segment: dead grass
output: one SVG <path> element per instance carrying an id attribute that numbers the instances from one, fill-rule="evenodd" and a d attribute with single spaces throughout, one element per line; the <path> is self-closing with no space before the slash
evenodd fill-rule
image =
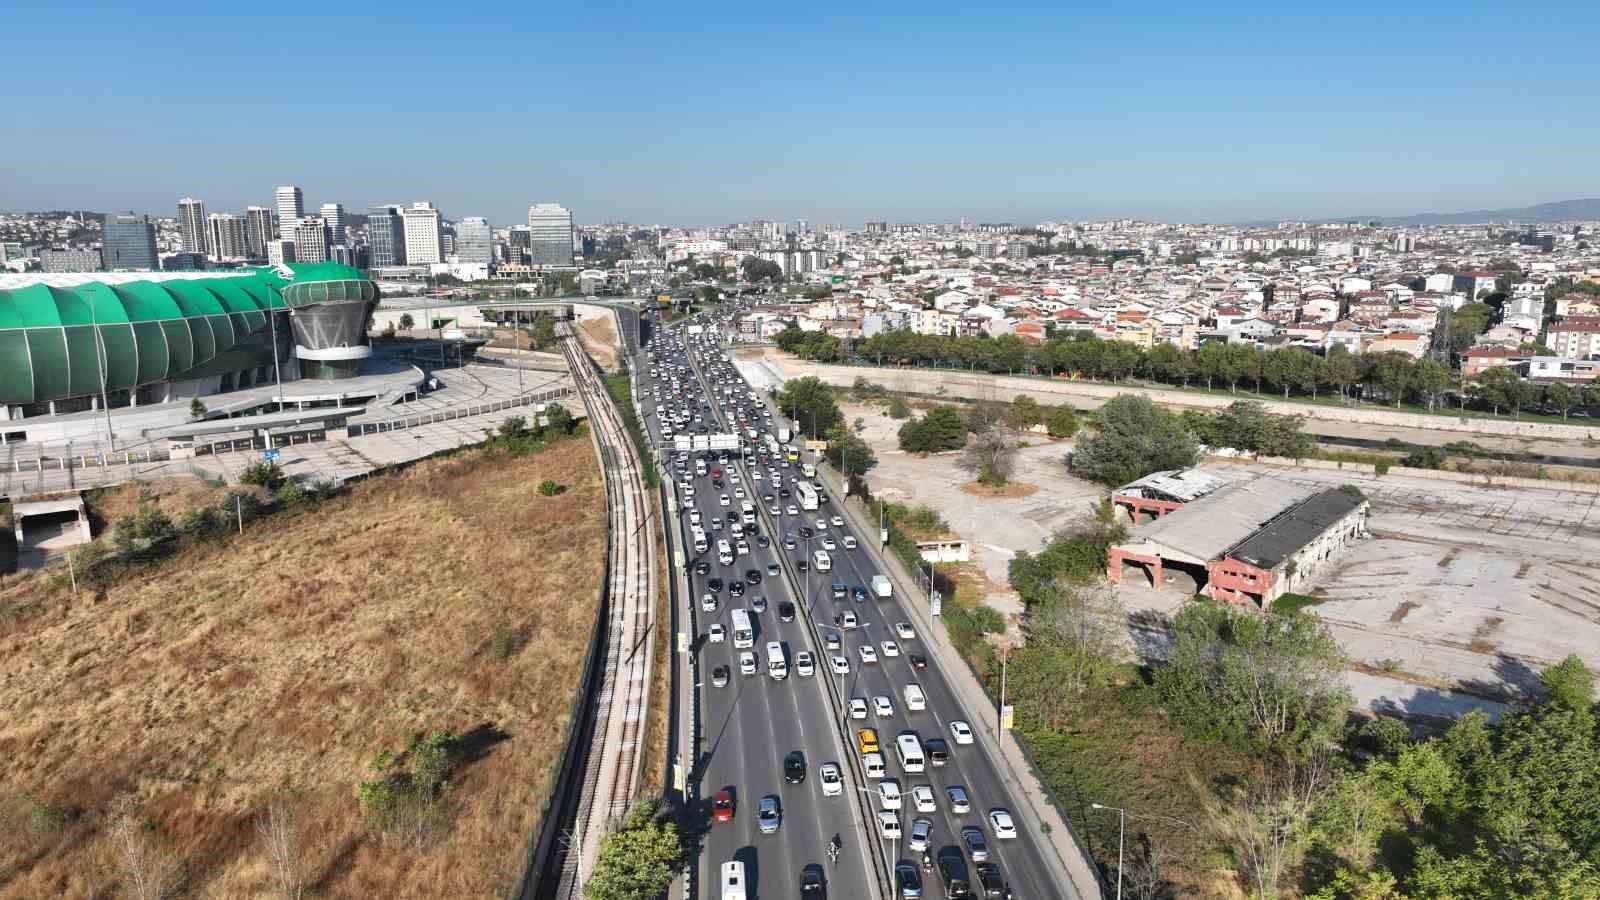
<path id="1" fill-rule="evenodd" d="M 611 313 L 608 311 L 604 314 L 578 320 L 575 324 L 580 341 L 586 351 L 607 371 L 613 371 L 617 366 L 616 349 L 619 345 L 619 340 Z"/>
<path id="2" fill-rule="evenodd" d="M 991 498 L 1014 499 L 1030 496 L 1040 490 L 1037 485 L 1025 482 L 1013 481 L 999 487 L 983 484 L 975 481 L 961 485 L 960 489 L 965 493 L 984 498 Z"/>
<path id="3" fill-rule="evenodd" d="M 10 826 L 0 854 L 0 897 L 91 896 L 111 885 L 127 896 L 129 878 L 117 864 L 113 807 L 132 797 L 150 840 L 182 861 L 187 897 L 261 896 L 274 878 L 259 815 L 270 797 L 291 793 L 294 849 L 313 896 L 407 898 L 485 896 L 503 892 L 516 876 L 554 772 L 596 607 L 604 523 L 601 484 L 589 442 L 572 439 L 531 458 L 513 459 L 471 451 L 356 486 L 351 493 L 304 512 L 273 517 L 247 529 L 246 536 L 195 547 L 110 589 L 100 601 L 74 602 L 58 582 L 17 578 L 0 585 L 0 607 L 30 592 L 44 598 L 27 618 L 0 619 L 0 758 L 0 811 L 19 798 L 61 812 L 59 828 L 39 833 Z M 374 756 L 425 730 L 467 732 L 485 723 L 505 735 L 457 772 L 442 798 L 444 828 L 424 850 L 400 848 L 364 830 L 353 791 Z M 498 626 L 514 630 L 514 652 L 503 661 L 490 649 Z M 538 497 L 534 486 L 545 477 L 569 486 L 559 499 Z"/>
<path id="4" fill-rule="evenodd" d="M 187 510 L 202 506 L 213 505 L 226 495 L 226 485 L 213 485 L 195 478 L 175 477 L 128 483 L 89 492 L 86 501 L 93 518 L 108 527 L 118 519 L 134 512 L 142 505 L 153 506 L 175 521 Z"/>

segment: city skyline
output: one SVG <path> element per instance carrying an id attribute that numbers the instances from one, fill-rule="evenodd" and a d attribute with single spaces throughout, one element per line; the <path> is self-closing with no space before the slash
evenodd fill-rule
<path id="1" fill-rule="evenodd" d="M 295 183 L 318 202 L 333 196 L 352 210 L 400 196 L 430 197 L 445 214 L 516 223 L 525 197 L 558 196 L 585 219 L 710 224 L 759 217 L 851 222 L 956 218 L 1007 220 L 1132 218 L 1220 222 L 1381 215 L 1520 205 L 1596 194 L 1587 154 L 1600 126 L 1579 115 L 1594 87 L 1582 40 L 1600 25 L 1593 9 L 1494 10 L 1450 16 L 1427 4 L 1398 11 L 1368 3 L 1336 14 L 1257 7 L 1178 12 L 1011 10 L 974 19 L 919 7 L 855 17 L 826 6 L 797 23 L 771 13 L 576 10 L 460 12 L 425 29 L 402 8 L 369 17 L 360 4 L 318 22 L 317 43 L 342 46 L 351 73 L 379 63 L 380 48 L 424 42 L 457 79 L 394 70 L 395 89 L 378 98 L 362 78 L 324 81 L 325 72 L 275 66 L 288 83 L 256 100 L 244 116 L 220 86 L 195 86 L 183 73 L 243 50 L 242 33 L 278 61 L 306 42 L 297 20 L 205 12 L 182 35 L 165 33 L 126 9 L 66 21 L 48 9 L 21 10 L 0 44 L 18 71 L 43 71 L 66 54 L 83 65 L 29 88 L 32 100 L 0 127 L 0 165 L 29 175 L 0 195 L 0 206 L 16 209 L 95 207 L 159 214 L 178 196 L 201 196 L 216 211 L 263 204 L 272 184 Z M 352 110 L 363 110 L 360 152 L 330 153 L 328 144 L 293 137 L 347 128 Z M 591 36 L 604 33 L 612 59 L 651 58 L 651 75 L 593 58 Z M 548 49 L 527 58 L 519 44 L 536 25 Z M 138 66 L 113 63 L 132 37 L 142 41 Z M 89 95 L 107 115 L 84 118 L 73 98 Z M 453 89 L 459 79 L 500 86 L 479 96 Z M 417 129 L 416 111 L 431 110 L 449 127 Z M 1562 129 L 1510 127 L 1559 120 Z M 185 103 L 151 103 L 182 92 Z"/>

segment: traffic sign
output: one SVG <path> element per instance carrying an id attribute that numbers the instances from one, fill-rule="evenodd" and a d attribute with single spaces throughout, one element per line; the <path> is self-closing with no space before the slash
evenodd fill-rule
<path id="1" fill-rule="evenodd" d="M 678 652 L 683 653 L 687 653 L 689 649 L 689 637 L 687 631 L 679 631 L 677 635 L 678 637 Z"/>
<path id="2" fill-rule="evenodd" d="M 942 597 L 940 593 L 935 590 L 930 599 L 930 614 L 933 616 L 940 616 L 942 611 Z"/>
<path id="3" fill-rule="evenodd" d="M 1001 710 L 1001 726 L 1003 730 L 1012 730 L 1014 726 L 1014 705 L 1010 704 L 1004 704 Z"/>
<path id="4" fill-rule="evenodd" d="M 264 450 L 262 456 L 265 461 L 275 461 L 280 457 L 281 451 L 276 448 Z"/>

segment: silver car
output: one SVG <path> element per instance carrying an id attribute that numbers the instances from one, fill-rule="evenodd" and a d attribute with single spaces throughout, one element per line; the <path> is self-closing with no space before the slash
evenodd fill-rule
<path id="1" fill-rule="evenodd" d="M 770 795 L 762 798 L 758 803 L 757 819 L 760 832 L 764 834 L 772 834 L 777 832 L 781 825 L 781 812 L 778 805 L 778 797 Z"/>

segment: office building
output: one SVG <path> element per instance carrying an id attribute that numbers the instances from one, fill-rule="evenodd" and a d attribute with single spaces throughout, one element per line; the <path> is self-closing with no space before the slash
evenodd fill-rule
<path id="1" fill-rule="evenodd" d="M 186 196 L 178 202 L 178 219 L 183 251 L 204 255 L 210 251 L 207 242 L 207 222 L 203 202 Z"/>
<path id="2" fill-rule="evenodd" d="M 275 238 L 267 242 L 266 251 L 266 258 L 269 264 L 273 265 L 296 262 L 295 246 L 292 240 Z"/>
<path id="3" fill-rule="evenodd" d="M 158 268 L 159 258 L 156 246 L 155 231 L 147 216 L 135 216 L 131 214 L 107 216 L 103 229 L 102 264 L 109 271 L 153 270 Z"/>
<path id="4" fill-rule="evenodd" d="M 46 273 L 84 273 L 97 271 L 101 264 L 101 255 L 98 251 L 69 249 L 62 250 L 45 249 L 40 251 L 39 256 L 42 271 Z"/>
<path id="5" fill-rule="evenodd" d="M 243 259 L 247 257 L 245 226 L 245 221 L 237 215 L 229 214 L 212 214 L 207 217 L 207 238 L 212 256 L 218 259 Z"/>
<path id="6" fill-rule="evenodd" d="M 528 215 L 530 261 L 533 266 L 556 267 L 573 267 L 573 241 L 572 218 L 570 211 L 555 203 L 536 203 L 530 207 Z"/>
<path id="7" fill-rule="evenodd" d="M 275 235 L 272 211 L 260 206 L 249 206 L 245 212 L 245 240 L 247 257 L 254 259 L 262 259 L 266 257 L 266 247 L 268 242 L 274 239 Z"/>
<path id="8" fill-rule="evenodd" d="M 322 217 L 303 217 L 292 229 L 291 238 L 294 244 L 295 261 L 301 263 L 327 262 L 332 259 L 331 244 L 326 223 Z"/>
<path id="9" fill-rule="evenodd" d="M 290 232 L 301 219 L 305 217 L 303 193 L 298 186 L 288 185 L 275 188 L 275 203 L 278 215 L 281 239 L 292 239 Z"/>
<path id="10" fill-rule="evenodd" d="M 345 221 L 344 210 L 341 203 L 326 203 L 321 206 L 320 213 L 328 227 L 333 245 L 346 244 Z"/>
<path id="11" fill-rule="evenodd" d="M 443 262 L 442 250 L 443 246 L 440 212 L 428 202 L 416 202 L 402 211 L 404 230 L 406 264 L 415 266 L 436 264 Z"/>
<path id="12" fill-rule="evenodd" d="M 401 206 L 394 204 L 380 204 L 368 207 L 367 233 L 369 248 L 369 265 L 374 268 L 384 268 L 407 265 L 405 250 L 406 241 Z"/>

